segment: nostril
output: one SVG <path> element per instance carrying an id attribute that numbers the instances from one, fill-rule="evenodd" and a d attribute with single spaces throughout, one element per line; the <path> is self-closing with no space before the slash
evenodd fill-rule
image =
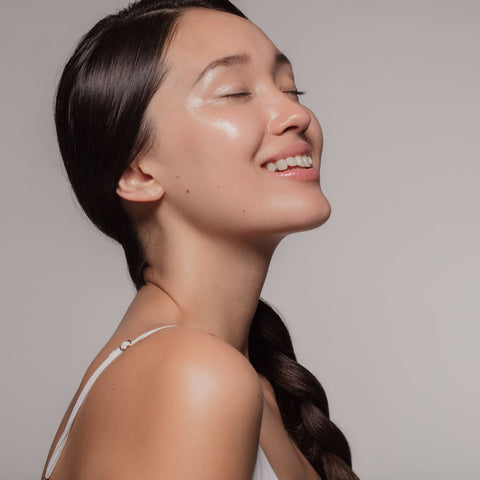
<path id="1" fill-rule="evenodd" d="M 296 130 L 297 128 L 297 126 L 292 125 L 290 126 L 286 128 L 285 128 L 284 132 L 286 132 L 290 130 Z"/>

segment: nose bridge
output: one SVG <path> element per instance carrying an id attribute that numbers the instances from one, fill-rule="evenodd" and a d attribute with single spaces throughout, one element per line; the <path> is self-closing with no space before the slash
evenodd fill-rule
<path id="1" fill-rule="evenodd" d="M 290 129 L 295 129 L 301 133 L 308 129 L 311 122 L 311 117 L 309 112 L 304 106 L 293 99 L 291 95 L 278 90 L 269 97 L 267 109 L 268 111 L 268 129 L 269 133 L 279 135 Z"/>

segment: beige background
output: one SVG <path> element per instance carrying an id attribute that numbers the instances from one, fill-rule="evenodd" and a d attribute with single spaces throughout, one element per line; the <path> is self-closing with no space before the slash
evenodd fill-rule
<path id="1" fill-rule="evenodd" d="M 321 229 L 288 237 L 278 248 L 263 294 L 281 311 L 291 331 L 299 359 L 321 380 L 329 397 L 333 417 L 350 439 L 356 469 L 363 480 L 480 478 L 480 432 L 479 339 L 480 149 L 478 139 L 480 108 L 480 2 L 434 0 L 300 0 L 239 0 L 237 4 L 293 59 L 299 88 L 309 92 L 304 101 L 317 113 L 325 132 L 322 185 L 333 206 L 332 218 Z M 0 7 L 2 180 L 1 187 L 2 344 L 0 348 L 2 451 L 0 477 L 15 480 L 38 478 L 53 434 L 87 364 L 115 327 L 133 294 L 120 250 L 93 229 L 74 203 L 57 153 L 52 118 L 52 97 L 63 63 L 75 42 L 101 16 L 128 3 L 120 0 L 3 0 Z"/>

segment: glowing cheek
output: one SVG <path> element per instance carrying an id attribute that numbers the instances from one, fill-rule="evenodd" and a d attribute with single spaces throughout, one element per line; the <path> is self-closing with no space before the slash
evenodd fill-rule
<path id="1" fill-rule="evenodd" d="M 230 138 L 235 139 L 240 137 L 240 132 L 237 126 L 226 120 L 218 119 L 213 119 L 210 123 L 213 128 L 220 131 Z"/>
<path id="2" fill-rule="evenodd" d="M 204 110 L 205 102 L 201 97 L 193 96 L 189 98 L 187 105 L 188 110 L 198 123 L 204 126 L 211 128 L 216 131 L 223 134 L 231 139 L 235 139 L 239 138 L 241 133 L 239 127 L 233 122 L 224 118 L 221 118 L 211 112 Z"/>

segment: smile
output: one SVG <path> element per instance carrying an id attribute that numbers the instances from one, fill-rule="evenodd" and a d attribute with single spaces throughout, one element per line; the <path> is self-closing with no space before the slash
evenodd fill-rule
<path id="1" fill-rule="evenodd" d="M 272 172 L 281 171 L 297 167 L 310 169 L 313 165 L 312 157 L 305 155 L 304 156 L 286 157 L 288 158 L 281 159 L 274 162 L 270 162 L 266 164 L 266 169 Z"/>

